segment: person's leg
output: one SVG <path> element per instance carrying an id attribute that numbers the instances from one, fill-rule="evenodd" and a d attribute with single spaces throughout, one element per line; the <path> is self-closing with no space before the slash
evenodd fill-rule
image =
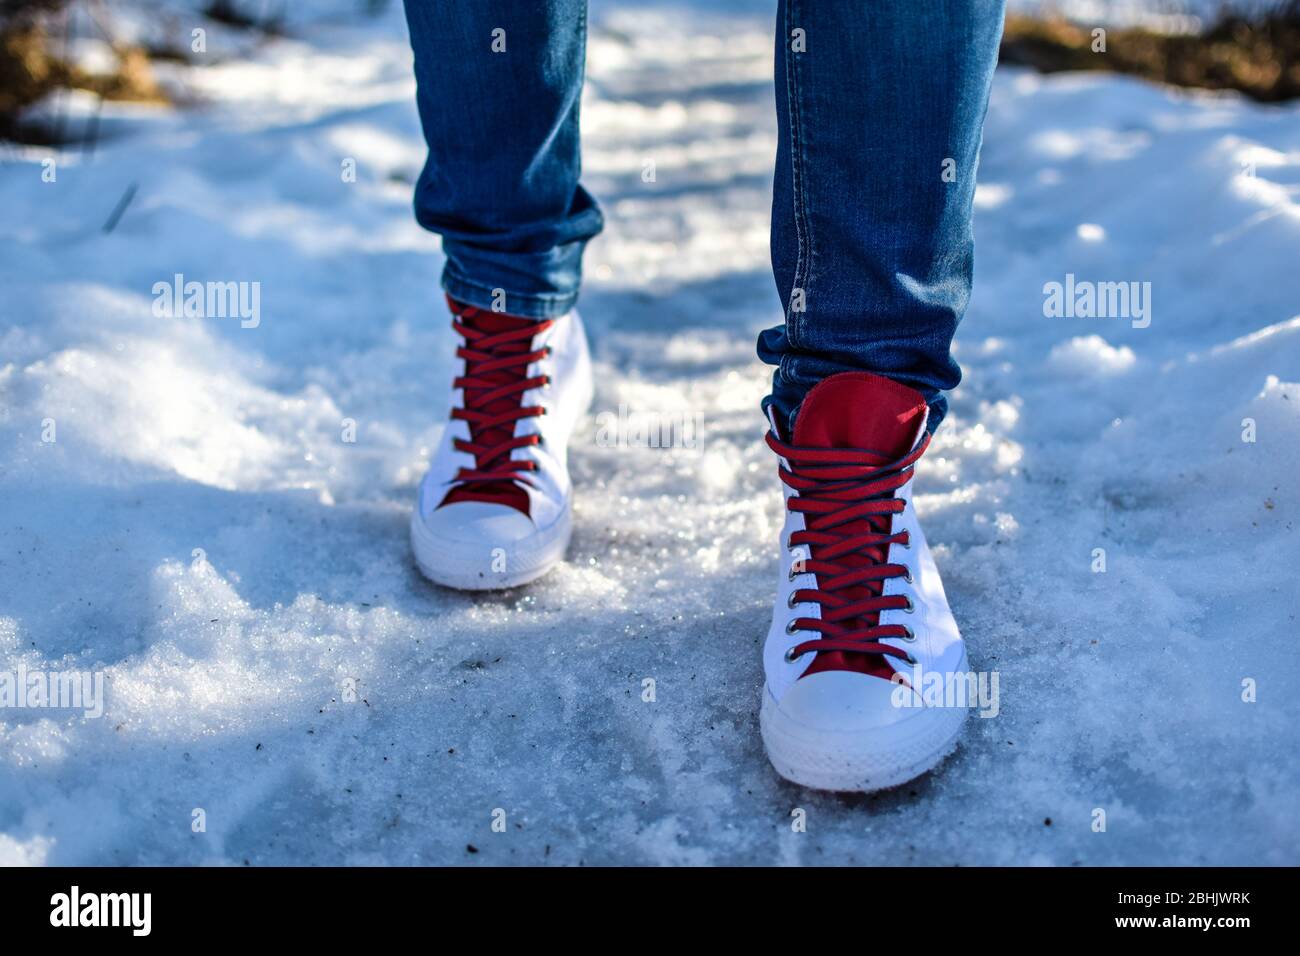
<path id="1" fill-rule="evenodd" d="M 956 387 L 961 374 L 948 349 L 969 297 L 972 274 L 971 214 L 982 125 L 1002 27 L 1003 0 L 781 0 L 777 26 L 776 84 L 779 133 L 772 220 L 772 265 L 787 321 L 761 334 L 758 354 L 776 367 L 771 404 L 783 419 L 794 412 L 811 386 L 832 374 L 853 370 L 878 373 L 920 391 L 931 405 L 931 431 L 947 412 L 942 391 Z"/>
<path id="2" fill-rule="evenodd" d="M 786 504 L 778 593 L 764 651 L 765 682 L 759 724 L 768 755 L 779 774 L 806 787 L 867 791 L 899 785 L 934 767 L 956 745 L 966 714 L 959 702 L 933 699 L 931 674 L 948 688 L 965 679 L 968 656 L 912 502 L 913 473 L 946 406 L 941 391 L 956 385 L 960 374 L 948 348 L 968 299 L 972 270 L 971 213 L 980 136 L 1001 28 L 1001 0 L 782 0 L 778 27 L 777 92 L 780 131 L 772 229 L 772 265 L 786 311 L 786 325 L 762 333 L 759 354 L 778 368 L 767 409 L 773 421 L 766 440 L 778 457 Z"/>
<path id="3" fill-rule="evenodd" d="M 414 195 L 418 223 L 442 236 L 447 260 L 442 283 L 447 292 L 463 305 L 532 318 L 558 317 L 571 309 L 578 295 L 584 244 L 601 230 L 603 216 L 580 182 L 579 104 L 583 80 L 587 15 L 585 0 L 406 0 L 405 5 L 415 63 L 419 112 L 429 154 Z"/>
<path id="4" fill-rule="evenodd" d="M 585 54 L 586 1 L 577 0 L 405 0 L 417 78 L 418 106 L 429 155 L 415 192 L 417 221 L 442 236 L 446 261 L 443 279 L 459 344 L 450 383 L 449 420 L 422 480 L 409 531 L 418 568 L 435 583 L 466 589 L 508 588 L 532 581 L 561 561 L 571 534 L 572 488 L 567 469 L 566 444 L 592 397 L 591 365 L 585 335 L 574 305 L 580 287 L 582 248 L 601 229 L 602 217 L 593 199 L 580 185 L 579 107 Z"/>

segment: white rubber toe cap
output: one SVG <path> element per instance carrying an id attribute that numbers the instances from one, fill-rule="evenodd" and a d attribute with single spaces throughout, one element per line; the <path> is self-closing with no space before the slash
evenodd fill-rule
<path id="1" fill-rule="evenodd" d="M 893 683 L 882 678 L 846 671 L 825 671 L 799 678 L 785 693 L 779 703 L 779 708 L 794 725 L 818 732 L 856 734 L 895 726 L 916 715 L 921 708 L 919 696 L 910 687 Z"/>
<path id="2" fill-rule="evenodd" d="M 924 706 L 915 689 L 877 677 L 844 671 L 828 671 L 799 678 L 777 701 L 765 687 L 759 723 L 769 758 L 777 772 L 792 782 L 822 790 L 869 792 L 895 786 L 915 778 L 938 763 L 954 746 L 966 714 L 963 708 Z"/>
<path id="3" fill-rule="evenodd" d="M 426 516 L 414 511 L 411 520 L 411 541 L 417 564 L 424 575 L 438 584 L 459 589 L 486 590 L 515 587 L 536 579 L 562 560 L 571 532 L 571 511 L 567 506 L 555 522 L 544 528 L 537 527 L 531 518 L 508 506 L 481 502 L 458 502 L 435 510 Z"/>
<path id="4" fill-rule="evenodd" d="M 489 551 L 499 547 L 510 548 L 534 535 L 537 529 L 529 517 L 509 505 L 472 501 L 464 501 L 441 506 L 422 518 L 425 527 L 432 536 L 448 544 L 462 546 L 468 549 Z"/>

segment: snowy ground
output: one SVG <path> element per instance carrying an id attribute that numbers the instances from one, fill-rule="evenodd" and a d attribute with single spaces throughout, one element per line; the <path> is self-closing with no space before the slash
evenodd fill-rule
<path id="1" fill-rule="evenodd" d="M 758 742 L 759 652 L 773 593 L 780 495 L 757 408 L 768 373 L 753 357 L 754 333 L 779 317 L 765 251 L 773 123 L 767 3 L 733 3 L 711 15 L 633 4 L 597 4 L 584 117 L 589 187 L 605 202 L 610 227 L 590 249 L 585 311 L 599 362 L 598 408 L 703 414 L 703 451 L 602 448 L 591 425 L 576 439 L 577 531 L 568 565 L 519 593 L 470 597 L 428 586 L 411 566 L 405 524 L 422 466 L 439 433 L 452 338 L 437 300 L 438 242 L 413 224 L 407 200 L 422 155 L 400 11 L 378 21 L 308 25 L 246 59 L 200 68 L 196 80 L 211 104 L 193 112 L 109 111 L 95 157 L 61 156 L 54 184 L 41 181 L 43 151 L 11 153 L 0 173 L 0 670 L 104 670 L 108 705 L 102 719 L 40 709 L 0 711 L 0 863 L 777 863 L 1004 864 L 1300 863 L 1297 579 L 1300 443 L 1300 106 L 1262 109 L 1235 98 L 1175 94 L 1124 79 L 999 73 L 989 118 L 979 197 L 977 290 L 957 346 L 967 377 L 920 472 L 918 503 L 977 669 L 1000 672 L 1001 715 L 970 721 L 963 747 L 937 772 L 889 794 L 851 799 L 806 792 L 774 777 Z M 178 272 L 192 279 L 261 282 L 261 323 L 154 317 L 151 287 Z M 1044 282 L 1086 279 L 1151 282 L 1152 322 L 1044 317 Z M 100 228 L 130 183 L 139 192 L 111 235 Z M 792 809 L 807 811 L 807 833 L 791 832 Z M 357 182 L 339 176 L 345 158 L 357 160 Z M 655 678 L 657 701 L 642 702 L 643 679 Z"/>

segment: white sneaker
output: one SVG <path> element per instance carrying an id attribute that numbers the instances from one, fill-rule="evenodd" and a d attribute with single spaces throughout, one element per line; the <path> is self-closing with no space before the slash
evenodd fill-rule
<path id="1" fill-rule="evenodd" d="M 451 418 L 420 486 L 419 500 L 411 521 L 411 542 L 419 569 L 433 582 L 457 589 L 481 590 L 517 587 L 543 575 L 562 559 L 571 535 L 572 490 L 567 468 L 567 441 L 592 399 L 593 385 L 590 358 L 584 330 L 576 311 L 554 320 L 536 321 L 452 303 L 453 327 L 465 341 L 457 350 L 458 372 L 452 384 Z"/>
<path id="2" fill-rule="evenodd" d="M 929 443 L 925 427 L 929 407 L 921 394 L 894 381 L 868 373 L 849 372 L 826 378 L 810 391 L 796 415 L 792 440 L 782 440 L 774 416 L 767 442 L 779 456 L 786 503 L 778 597 L 764 651 L 765 686 L 760 713 L 761 733 L 771 762 L 780 775 L 803 786 L 838 791 L 871 791 L 899 785 L 934 767 L 955 745 L 967 713 L 964 706 L 947 706 L 917 692 L 933 685 L 933 677 L 967 672 L 965 649 L 911 501 L 913 467 Z"/>

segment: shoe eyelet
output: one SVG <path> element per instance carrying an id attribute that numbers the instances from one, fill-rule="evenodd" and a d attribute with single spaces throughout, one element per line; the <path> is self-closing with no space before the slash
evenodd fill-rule
<path id="1" fill-rule="evenodd" d="M 910 567 L 904 566 L 905 573 L 904 574 L 904 579 L 906 583 L 911 584 L 913 583 L 913 576 Z"/>
<path id="2" fill-rule="evenodd" d="M 915 611 L 915 605 L 910 596 L 906 597 L 907 605 L 902 609 L 904 613 L 913 614 Z"/>
<path id="3" fill-rule="evenodd" d="M 906 663 L 910 666 L 915 666 L 918 662 L 916 658 L 909 654 L 906 658 Z"/>
<path id="4" fill-rule="evenodd" d="M 916 641 L 916 635 L 910 626 L 904 625 L 906 633 L 902 640 L 909 643 L 912 643 Z"/>
<path id="5" fill-rule="evenodd" d="M 795 596 L 797 592 L 792 591 L 787 601 L 787 607 L 791 609 L 795 608 L 797 604 L 802 603 L 795 600 Z"/>
<path id="6" fill-rule="evenodd" d="M 788 635 L 792 635 L 802 629 L 795 627 L 795 620 L 791 620 L 785 627 L 785 633 Z"/>
<path id="7" fill-rule="evenodd" d="M 897 543 L 905 550 L 911 550 L 912 546 L 909 532 L 907 539 Z"/>
<path id="8" fill-rule="evenodd" d="M 800 654 L 794 654 L 796 647 L 791 647 L 784 653 L 783 657 L 786 663 L 793 664 L 804 655 Z"/>

